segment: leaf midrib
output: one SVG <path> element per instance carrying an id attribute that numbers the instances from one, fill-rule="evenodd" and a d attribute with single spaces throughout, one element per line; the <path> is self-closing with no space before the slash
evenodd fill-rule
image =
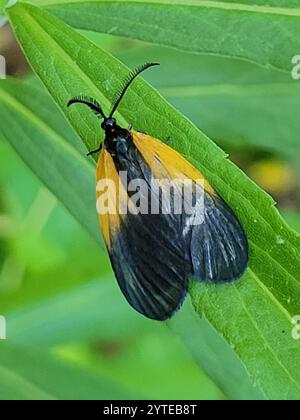
<path id="1" fill-rule="evenodd" d="M 279 300 L 277 300 L 273 293 L 268 289 L 264 283 L 260 280 L 258 276 L 254 271 L 253 269 L 249 269 L 249 272 L 250 274 L 259 286 L 270 298 L 279 309 L 279 311 L 281 311 L 290 323 L 292 319 L 292 316 L 286 308 L 281 304 Z"/>
<path id="2" fill-rule="evenodd" d="M 268 14 L 284 16 L 300 17 L 300 8 L 293 8 L 281 7 L 253 5 L 239 3 L 211 1 L 207 0 L 151 0 L 147 1 L 143 0 L 132 0 L 128 1 L 124 0 L 92 0 L 94 1 L 82 2 L 64 2 L 62 6 L 75 6 L 79 4 L 90 3 L 104 4 L 111 3 L 111 4 L 118 3 L 128 5 L 128 6 L 136 4 L 149 5 L 158 5 L 181 6 L 204 8 L 213 9 L 235 11 L 263 14 Z M 62 5 L 58 3 L 55 4 L 51 3 L 47 7 L 59 7 Z"/>
<path id="3" fill-rule="evenodd" d="M 272 261 L 275 266 L 279 266 L 280 268 L 290 280 L 291 282 L 295 283 L 298 288 L 300 285 L 299 280 L 297 280 L 297 278 L 289 272 L 288 272 L 286 268 L 281 265 L 275 258 L 268 253 L 262 248 L 256 244 L 252 241 L 250 241 L 252 247 L 255 247 L 259 249 L 262 253 L 266 254 L 267 257 L 272 260 Z M 277 300 L 274 295 L 269 291 L 269 293 L 273 296 L 274 296 L 274 299 Z M 289 313 L 289 319 L 291 319 L 291 315 Z M 266 286 L 265 286 L 267 290 L 268 290 Z"/>

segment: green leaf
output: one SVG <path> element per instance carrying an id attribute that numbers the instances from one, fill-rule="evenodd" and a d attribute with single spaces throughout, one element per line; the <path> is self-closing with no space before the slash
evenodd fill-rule
<path id="1" fill-rule="evenodd" d="M 299 112 L 298 108 L 300 92 L 300 84 L 294 82 L 288 74 L 269 69 L 267 70 L 249 63 L 237 60 L 196 55 L 159 47 L 143 47 L 121 49 L 117 56 L 132 68 L 146 61 L 157 61 L 161 63 L 160 71 L 144 73 L 146 80 L 159 89 L 160 93 L 176 107 L 191 119 L 200 128 L 219 144 L 235 148 L 248 147 L 262 148 L 290 158 L 299 153 L 300 147 L 298 136 L 300 129 Z"/>
<path id="2" fill-rule="evenodd" d="M 194 311 L 190 301 L 188 299 L 182 309 L 167 323 L 172 331 L 179 335 L 184 343 L 189 349 L 194 358 L 200 365 L 209 377 L 217 379 L 218 386 L 224 391 L 227 398 L 235 400 L 245 400 L 249 399 L 256 400 L 263 400 L 264 397 L 261 391 L 260 387 L 254 387 L 250 380 L 244 365 L 241 364 L 240 360 L 234 352 L 234 348 L 229 345 L 220 334 L 216 331 L 205 317 L 199 317 Z"/>
<path id="3" fill-rule="evenodd" d="M 243 363 L 252 381 L 266 397 L 272 399 L 285 398 L 300 399 L 300 372 L 298 368 L 298 358 L 300 343 L 291 339 L 291 317 L 299 312 L 300 237 L 284 223 L 274 205 L 274 201 L 246 177 L 239 169 L 226 159 L 226 155 L 192 124 L 163 100 L 157 92 L 142 80 L 137 80 L 128 93 L 119 110 L 119 123 L 131 122 L 134 127 L 162 139 L 171 137 L 172 145 L 207 176 L 210 181 L 238 215 L 246 230 L 251 248 L 250 266 L 246 275 L 237 283 L 218 287 L 196 283 L 191 284 L 191 297 L 197 313 L 206 317 L 209 322 L 226 340 Z M 98 123 L 88 110 L 75 108 L 68 111 L 66 104 L 72 96 L 86 93 L 97 98 L 107 112 L 115 91 L 129 72 L 126 67 L 44 10 L 20 3 L 7 12 L 19 40 L 32 66 L 81 137 L 88 148 L 94 147 L 99 143 L 100 133 Z M 216 369 L 214 380 L 224 388 L 224 383 Z M 81 185 L 83 197 L 87 187 Z M 94 206 L 90 206 L 90 215 L 94 214 Z M 198 348 L 203 345 L 202 341 L 197 341 Z M 67 167 L 61 167 L 62 175 Z M 45 166 L 49 162 L 45 157 Z"/>
<path id="4" fill-rule="evenodd" d="M 198 53 L 208 53 L 245 59 L 266 66 L 270 66 L 290 72 L 292 68 L 291 59 L 300 51 L 300 16 L 299 1 L 289 2 L 274 0 L 256 2 L 235 0 L 230 1 L 172 0 L 101 0 L 89 2 L 81 1 L 65 1 L 49 6 L 51 11 L 74 27 L 122 36 L 149 42 L 173 47 L 187 51 Z"/>
<path id="5" fill-rule="evenodd" d="M 13 346 L 2 342 L 0 348 L 0 396 L 1 400 L 79 400 L 104 399 L 126 399 L 131 397 L 131 394 L 127 392 L 120 387 L 89 373 L 84 370 L 65 364 L 45 353 L 41 353 L 36 350 Z"/>

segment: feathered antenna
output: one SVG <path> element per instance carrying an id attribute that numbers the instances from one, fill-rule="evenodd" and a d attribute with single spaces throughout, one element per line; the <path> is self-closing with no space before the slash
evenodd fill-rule
<path id="1" fill-rule="evenodd" d="M 87 105 L 96 115 L 100 116 L 105 119 L 106 119 L 106 117 L 100 105 L 95 99 L 85 96 L 82 95 L 82 96 L 75 97 L 71 99 L 68 103 L 68 107 L 72 105 L 77 103 L 81 103 Z"/>
<path id="2" fill-rule="evenodd" d="M 122 89 L 118 93 L 113 103 L 112 110 L 108 118 L 111 118 L 115 112 L 119 105 L 127 90 L 136 77 L 141 73 L 147 69 L 151 67 L 159 65 L 159 63 L 147 63 L 141 66 L 140 66 L 131 72 L 126 80 Z"/>

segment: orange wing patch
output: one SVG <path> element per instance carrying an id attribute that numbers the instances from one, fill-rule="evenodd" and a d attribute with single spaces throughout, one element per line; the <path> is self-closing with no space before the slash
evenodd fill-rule
<path id="1" fill-rule="evenodd" d="M 111 235 L 113 235 L 119 231 L 122 219 L 125 215 L 120 210 L 120 206 L 126 209 L 128 198 L 127 194 L 120 181 L 119 180 L 119 175 L 117 171 L 112 157 L 107 150 L 102 149 L 97 165 L 96 173 L 97 183 L 96 193 L 97 199 L 97 209 L 100 223 L 106 244 L 110 249 Z M 102 209 L 99 208 L 100 204 L 100 196 L 103 203 L 102 194 L 106 194 L 106 200 L 110 205 L 108 211 L 104 213 Z M 106 182 L 108 182 L 106 188 L 104 189 Z"/>
<path id="2" fill-rule="evenodd" d="M 133 139 L 135 145 L 150 168 L 156 179 L 163 179 L 167 176 L 172 179 L 191 179 L 195 181 L 200 180 L 204 180 L 204 187 L 205 191 L 212 195 L 216 194 L 214 190 L 204 176 L 183 157 L 173 149 L 161 141 L 143 133 L 132 131 Z"/>

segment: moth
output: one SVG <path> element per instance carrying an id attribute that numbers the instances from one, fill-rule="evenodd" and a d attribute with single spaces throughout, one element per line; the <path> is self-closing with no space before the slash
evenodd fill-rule
<path id="1" fill-rule="evenodd" d="M 101 127 L 105 133 L 105 141 L 88 155 L 99 153 L 96 173 L 97 187 L 102 180 L 111 180 L 116 186 L 116 196 L 111 195 L 112 206 L 108 212 L 99 215 L 103 235 L 114 272 L 121 290 L 129 303 L 135 310 L 149 318 L 162 321 L 171 317 L 180 307 L 188 291 L 189 278 L 210 283 L 219 284 L 231 282 L 240 278 L 246 270 L 248 263 L 248 242 L 244 229 L 235 214 L 205 178 L 201 172 L 170 146 L 148 134 L 119 126 L 114 115 L 127 90 L 139 74 L 158 63 L 147 63 L 132 72 L 113 104 L 110 114 L 106 116 L 100 104 L 94 99 L 82 95 L 69 100 L 68 106 L 75 104 L 85 104 L 102 120 Z M 202 206 L 190 206 L 189 211 L 175 212 L 173 207 L 169 205 L 169 212 L 164 211 L 166 206 L 162 197 L 167 180 L 177 188 L 187 180 L 191 181 L 190 196 L 197 202 L 194 186 L 202 180 L 203 192 L 202 197 Z M 137 192 L 130 189 L 127 185 L 138 180 L 143 181 L 143 192 L 140 198 L 152 198 L 146 202 L 146 211 L 140 212 L 137 203 L 134 199 Z M 97 188 L 97 200 L 104 193 Z M 153 201 L 159 211 L 153 212 Z M 122 206 L 129 207 L 130 211 L 124 212 Z M 126 181 L 119 179 L 126 173 Z M 191 223 L 199 217 L 200 223 Z M 182 195 L 182 205 L 187 199 Z M 175 197 L 174 189 L 169 197 Z"/>

